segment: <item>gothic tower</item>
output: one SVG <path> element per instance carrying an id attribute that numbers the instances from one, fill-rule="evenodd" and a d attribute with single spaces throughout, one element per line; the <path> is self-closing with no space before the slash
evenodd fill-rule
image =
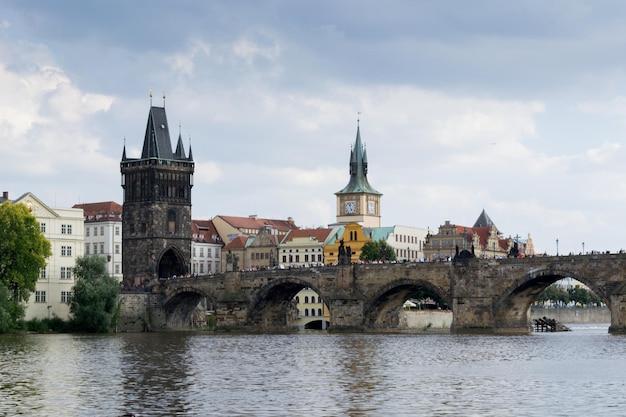
<path id="1" fill-rule="evenodd" d="M 121 185 L 123 189 L 122 256 L 122 269 L 125 285 L 139 285 L 175 275 L 179 276 L 188 272 L 191 260 L 191 189 L 193 185 L 194 164 L 190 146 L 189 156 L 185 156 L 180 132 L 176 149 L 173 153 L 165 108 L 151 106 L 148 117 L 141 157 L 137 159 L 127 158 L 125 144 L 121 164 Z"/>
<path id="2" fill-rule="evenodd" d="M 356 222 L 360 224 L 364 227 L 380 227 L 381 221 L 381 211 L 380 202 L 382 194 L 373 188 L 369 183 L 367 179 L 368 167 L 366 151 L 361 141 L 359 123 L 357 127 L 356 141 L 351 150 L 350 159 L 350 176 L 349 183 L 341 190 L 335 193 L 337 197 L 337 223 L 344 224 L 352 222 Z"/>

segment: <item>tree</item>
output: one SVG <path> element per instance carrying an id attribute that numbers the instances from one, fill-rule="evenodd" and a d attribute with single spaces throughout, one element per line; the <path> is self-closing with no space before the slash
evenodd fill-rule
<path id="1" fill-rule="evenodd" d="M 376 242 L 374 241 L 369 241 L 365 243 L 361 249 L 360 260 L 372 262 L 373 261 L 396 261 L 396 256 L 395 251 L 389 246 L 387 242 L 382 239 Z"/>
<path id="2" fill-rule="evenodd" d="M 14 323 L 23 317 L 24 311 L 22 301 L 27 300 L 31 292 L 35 290 L 36 283 L 39 278 L 41 269 L 46 266 L 46 258 L 51 255 L 51 246 L 49 241 L 43 236 L 39 223 L 24 204 L 16 204 L 6 201 L 0 205 L 0 284 L 3 288 L 0 292 L 0 330 L 10 328 L 3 320 L 9 320 Z"/>
<path id="3" fill-rule="evenodd" d="M 70 311 L 72 315 L 72 324 L 78 330 L 90 332 L 107 332 L 112 325 L 117 313 L 119 288 L 119 284 L 116 279 L 107 273 L 105 264 L 107 260 L 97 255 L 78 257 L 73 271 L 76 279 L 70 306 Z"/>

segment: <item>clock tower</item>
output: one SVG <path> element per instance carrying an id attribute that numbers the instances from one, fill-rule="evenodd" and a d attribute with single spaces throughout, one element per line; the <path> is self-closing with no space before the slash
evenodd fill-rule
<path id="1" fill-rule="evenodd" d="M 369 183 L 367 179 L 368 165 L 366 151 L 364 146 L 361 141 L 359 124 L 357 122 L 357 128 L 356 141 L 351 150 L 350 161 L 350 178 L 348 184 L 341 190 L 335 193 L 337 200 L 337 223 L 342 224 L 353 222 L 359 223 L 364 227 L 380 227 L 381 223 L 380 206 L 380 202 L 382 194 L 373 188 Z"/>
<path id="2" fill-rule="evenodd" d="M 184 151 L 180 132 L 176 149 L 172 151 L 168 123 L 164 107 L 151 106 L 148 117 L 141 157 L 136 159 L 127 157 L 125 145 L 120 165 L 121 173 L 121 185 L 123 189 L 122 256 L 122 269 L 125 285 L 138 285 L 158 282 L 158 278 L 166 278 L 188 274 L 191 261 L 191 191 L 193 184 L 194 164 L 190 147 L 188 157 Z"/>

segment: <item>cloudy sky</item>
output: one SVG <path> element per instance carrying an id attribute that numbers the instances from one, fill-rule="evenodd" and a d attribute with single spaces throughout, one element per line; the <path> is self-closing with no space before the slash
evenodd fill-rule
<path id="1" fill-rule="evenodd" d="M 112 200 L 122 203 L 119 168 L 124 142 L 129 157 L 139 157 L 153 89 L 153 104 L 163 105 L 163 90 L 172 137 L 183 136 L 187 150 L 191 142 L 196 168 L 192 217 L 202 219 L 223 215 L 293 218 L 300 227 L 324 226 L 336 220 L 335 192 L 347 185 L 350 147 L 354 143 L 358 118 L 368 155 L 370 184 L 382 193 L 382 223 L 436 229 L 447 220 L 470 227 L 484 208 L 504 235 L 532 236 L 537 252 L 556 253 L 556 239 L 561 253 L 585 251 L 626 249 L 623 224 L 626 211 L 626 3 L 619 1 L 354 1 L 201 1 L 48 1 L 0 0 L 0 185 L 13 198 L 31 191 L 51 207 Z"/>

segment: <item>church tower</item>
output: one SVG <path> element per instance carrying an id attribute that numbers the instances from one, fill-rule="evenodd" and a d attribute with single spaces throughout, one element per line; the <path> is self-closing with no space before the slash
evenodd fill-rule
<path id="1" fill-rule="evenodd" d="M 173 153 L 165 107 L 151 106 L 148 117 L 141 157 L 137 159 L 127 158 L 125 144 L 121 164 L 121 185 L 123 189 L 122 256 L 122 269 L 125 285 L 138 285 L 156 281 L 160 278 L 178 276 L 188 273 L 191 260 L 191 189 L 193 185 L 194 164 L 190 146 L 189 156 L 185 156 L 182 140 L 179 132 L 177 147 Z"/>
<path id="2" fill-rule="evenodd" d="M 335 193 L 337 200 L 337 223 L 342 224 L 353 222 L 359 223 L 364 227 L 380 227 L 381 223 L 381 210 L 380 203 L 382 194 L 373 188 L 369 183 L 367 179 L 368 167 L 366 151 L 361 141 L 359 124 L 357 122 L 357 128 L 356 141 L 351 150 L 349 167 L 350 177 L 348 184 L 341 190 Z"/>

